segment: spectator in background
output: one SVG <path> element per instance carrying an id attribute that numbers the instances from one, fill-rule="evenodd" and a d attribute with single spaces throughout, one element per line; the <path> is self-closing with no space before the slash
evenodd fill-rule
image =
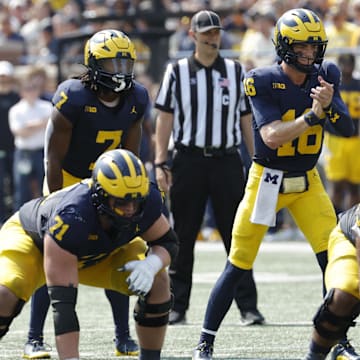
<path id="1" fill-rule="evenodd" d="M 355 56 L 352 54 L 343 54 L 338 57 L 338 65 L 340 69 L 342 77 L 342 82 L 339 88 L 343 101 L 348 107 L 351 118 L 353 119 L 355 130 L 354 136 L 350 137 L 344 137 L 335 131 L 330 127 L 326 128 L 324 143 L 324 158 L 325 164 L 324 168 L 330 197 L 337 213 L 341 212 L 348 209 L 360 201 L 360 195 L 359 191 L 360 181 L 360 162 L 353 158 L 360 150 L 360 134 L 359 130 L 360 112 L 360 80 L 355 78 L 353 74 L 356 65 Z"/>
<path id="2" fill-rule="evenodd" d="M 39 46 L 39 50 L 37 55 L 36 62 L 42 64 L 40 63 L 50 64 L 58 62 L 59 50 L 58 40 L 55 36 L 52 22 L 52 18 L 44 18 L 40 23 Z"/>
<path id="3" fill-rule="evenodd" d="M 241 45 L 241 49 L 240 58 L 242 62 L 246 64 L 247 71 L 255 67 L 269 65 L 271 64 L 277 59 L 272 40 L 273 29 L 276 21 L 274 15 L 269 8 L 262 9 L 254 8 L 252 14 L 250 11 L 251 21 L 251 25 L 244 35 Z"/>
<path id="4" fill-rule="evenodd" d="M 336 61 L 335 50 L 337 52 L 343 48 L 348 48 L 352 46 L 353 37 L 357 30 L 358 26 L 352 22 L 348 21 L 348 3 L 346 0 L 342 0 L 331 6 L 326 16 L 325 29 L 329 40 L 327 57 L 331 56 Z"/>
<path id="5" fill-rule="evenodd" d="M 11 107 L 9 111 L 9 125 L 15 140 L 15 148 L 13 169 L 14 183 L 14 210 L 19 209 L 22 204 L 31 199 L 41 194 L 42 184 L 44 177 L 44 164 L 43 160 L 44 154 L 44 141 L 46 125 L 52 110 L 52 104 L 48 101 L 40 99 L 40 88 L 37 82 L 31 76 L 31 74 L 28 74 L 21 80 L 20 91 L 21 100 Z"/>
<path id="6" fill-rule="evenodd" d="M 28 15 L 27 20 L 21 27 L 19 31 L 24 38 L 26 43 L 27 51 L 27 55 L 26 64 L 32 64 L 36 62 L 39 55 L 41 44 L 40 38 L 42 21 L 45 19 L 51 19 L 53 14 L 52 9 L 48 1 L 41 0 L 39 1 L 33 2 L 32 6 L 29 9 L 27 15 Z"/>
<path id="7" fill-rule="evenodd" d="M 247 19 L 246 14 L 246 9 L 241 5 L 236 7 L 236 9 L 223 19 L 223 27 L 224 31 L 229 34 L 232 40 L 232 46 L 233 50 L 240 50 L 241 42 L 246 31 L 248 27 Z"/>
<path id="8" fill-rule="evenodd" d="M 15 30 L 15 27 L 11 20 L 11 18 L 7 12 L 0 13 L 0 38 L 1 56 L 8 59 L 12 58 L 18 63 L 23 63 L 27 52 L 26 45 L 24 38 Z"/>
<path id="9" fill-rule="evenodd" d="M 43 66 L 38 65 L 30 68 L 29 75 L 34 83 L 39 87 L 40 93 L 40 98 L 51 102 L 52 100 L 53 95 L 53 91 L 49 91 L 49 88 L 51 88 L 51 84 L 47 72 Z"/>
<path id="10" fill-rule="evenodd" d="M 0 143 L 0 225 L 5 222 L 8 216 L 12 211 L 6 202 L 7 198 L 12 198 L 13 168 L 14 139 L 9 127 L 8 114 L 10 108 L 20 100 L 19 96 L 15 89 L 16 82 L 14 76 L 14 69 L 12 63 L 5 61 L 0 61 Z"/>

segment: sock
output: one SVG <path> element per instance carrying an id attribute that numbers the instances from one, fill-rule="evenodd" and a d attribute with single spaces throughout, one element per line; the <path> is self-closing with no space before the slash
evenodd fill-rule
<path id="1" fill-rule="evenodd" d="M 37 340 L 41 342 L 43 341 L 43 330 L 47 314 L 50 304 L 50 300 L 47 289 L 46 284 L 44 286 L 38 289 L 33 295 L 31 299 L 31 310 L 29 331 L 28 336 L 28 340 Z"/>
<path id="2" fill-rule="evenodd" d="M 115 334 L 116 338 L 121 339 L 126 339 L 129 335 L 129 296 L 120 293 L 112 290 L 105 289 L 105 294 L 109 301 L 111 306 L 115 328 Z"/>
<path id="3" fill-rule="evenodd" d="M 213 345 L 215 340 L 215 335 L 212 335 L 202 331 L 200 337 L 200 339 L 199 344 L 205 342 L 209 344 Z"/>
<path id="4" fill-rule="evenodd" d="M 203 339 L 211 344 L 213 343 L 218 329 L 223 319 L 231 306 L 234 296 L 234 292 L 238 285 L 243 280 L 245 275 L 248 270 L 241 269 L 234 266 L 228 261 L 223 272 L 217 281 L 210 295 L 204 319 L 203 328 L 200 339 Z"/>
<path id="5" fill-rule="evenodd" d="M 324 354 L 325 356 L 330 352 L 331 348 L 321 346 L 316 343 L 312 340 L 310 344 L 310 352 L 313 353 L 320 354 Z"/>
<path id="6" fill-rule="evenodd" d="M 140 353 L 139 360 L 160 360 L 160 356 L 161 350 L 149 350 L 141 348 Z"/>

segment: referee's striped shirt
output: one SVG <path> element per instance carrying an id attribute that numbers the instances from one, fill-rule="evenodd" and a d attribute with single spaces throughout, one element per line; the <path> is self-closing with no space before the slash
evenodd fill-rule
<path id="1" fill-rule="evenodd" d="M 219 56 L 211 67 L 205 67 L 195 60 L 194 55 L 190 57 L 181 59 L 174 63 L 167 66 L 155 103 L 156 108 L 165 112 L 170 112 L 174 114 L 173 139 L 176 147 L 180 145 L 191 147 L 214 147 L 224 149 L 239 145 L 241 141 L 240 117 L 251 112 L 249 101 L 245 94 L 243 84 L 244 71 L 240 63 Z"/>

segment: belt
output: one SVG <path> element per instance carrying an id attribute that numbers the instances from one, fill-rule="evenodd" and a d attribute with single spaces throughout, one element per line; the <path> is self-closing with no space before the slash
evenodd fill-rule
<path id="1" fill-rule="evenodd" d="M 227 148 L 205 147 L 204 148 L 193 146 L 189 147 L 181 145 L 177 145 L 176 150 L 180 153 L 187 153 L 195 155 L 199 155 L 205 157 L 216 157 L 214 158 L 220 157 L 237 154 L 238 152 L 238 147 L 234 146 Z"/>

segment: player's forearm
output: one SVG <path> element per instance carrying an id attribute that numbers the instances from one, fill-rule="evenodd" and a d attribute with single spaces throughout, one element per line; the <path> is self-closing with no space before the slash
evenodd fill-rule
<path id="1" fill-rule="evenodd" d="M 157 118 L 155 136 L 155 163 L 158 164 L 167 161 L 168 154 L 168 150 L 169 142 L 173 126 L 173 115 L 167 113 L 161 112 Z"/>
<path id="2" fill-rule="evenodd" d="M 293 140 L 298 137 L 309 127 L 305 121 L 303 115 L 292 121 L 284 122 L 280 120 L 274 121 L 267 125 L 263 126 L 260 130 L 261 135 L 264 142 L 268 147 L 272 149 L 276 149 L 282 145 Z"/>
<path id="3" fill-rule="evenodd" d="M 46 179 L 48 187 L 50 193 L 60 189 L 63 187 L 63 179 L 62 172 L 61 168 L 57 166 L 57 167 L 49 165 L 47 170 L 46 177 Z"/>

